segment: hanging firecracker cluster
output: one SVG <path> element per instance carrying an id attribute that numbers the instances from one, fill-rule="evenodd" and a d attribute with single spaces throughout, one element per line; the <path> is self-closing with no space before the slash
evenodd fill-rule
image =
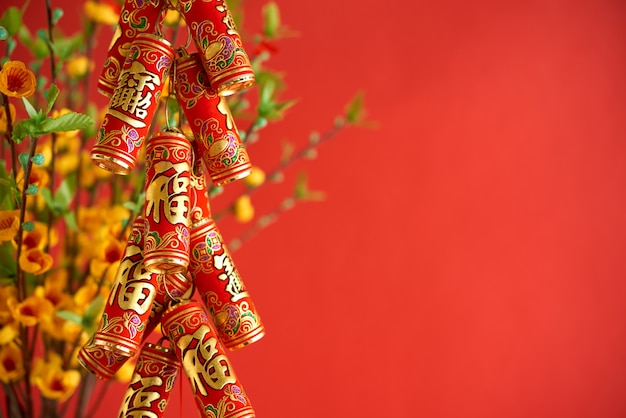
<path id="1" fill-rule="evenodd" d="M 225 97 L 254 84 L 254 74 L 225 1 L 178 0 L 176 7 L 184 18 L 198 52 L 188 53 L 185 48 L 175 49 L 161 34 L 161 21 L 166 11 L 174 6 L 166 0 L 126 0 L 121 13 L 118 28 L 98 83 L 99 91 L 111 98 L 91 153 L 92 161 L 100 167 L 121 175 L 131 175 L 141 149 L 145 147 L 145 200 L 143 213 L 133 222 L 123 255 L 98 328 L 78 353 L 80 364 L 101 379 L 110 379 L 126 361 L 139 354 L 134 373 L 119 412 L 119 417 L 162 416 L 175 380 L 181 368 L 189 380 L 201 415 L 208 417 L 237 418 L 254 417 L 254 410 L 227 357 L 227 349 L 237 349 L 260 339 L 265 333 L 258 314 L 211 215 L 208 194 L 208 180 L 218 186 L 247 176 L 251 169 L 249 157 L 241 141 Z M 176 128 L 167 128 L 153 135 L 148 134 L 167 77 L 179 106 L 188 121 L 191 136 Z M 163 337 L 156 345 L 145 341 L 147 337 L 160 324 Z"/>

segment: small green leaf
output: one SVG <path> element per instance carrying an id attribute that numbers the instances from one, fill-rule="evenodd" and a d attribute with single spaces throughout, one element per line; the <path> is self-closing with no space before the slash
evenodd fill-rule
<path id="1" fill-rule="evenodd" d="M 19 144 L 28 136 L 33 136 L 38 133 L 39 123 L 32 119 L 26 119 L 17 123 L 14 127 L 12 134 L 12 140 L 18 144 Z"/>
<path id="2" fill-rule="evenodd" d="M 49 51 L 47 43 L 43 39 L 39 38 L 35 38 L 35 42 L 31 42 L 31 50 L 37 59 L 42 59 L 49 55 Z"/>
<path id="3" fill-rule="evenodd" d="M 0 40 L 5 40 L 7 39 L 9 35 L 7 30 L 4 26 L 0 26 Z"/>
<path id="4" fill-rule="evenodd" d="M 76 218 L 73 212 L 69 211 L 63 214 L 63 217 L 66 223 L 66 226 L 73 231 L 78 231 L 78 227 L 77 223 Z"/>
<path id="5" fill-rule="evenodd" d="M 7 40 L 7 55 L 10 56 L 16 48 L 17 44 L 16 40 L 12 37 L 9 37 Z"/>
<path id="6" fill-rule="evenodd" d="M 38 193 L 39 189 L 37 185 L 33 184 L 29 184 L 26 190 L 26 194 L 29 195 L 33 195 Z"/>
<path id="7" fill-rule="evenodd" d="M 265 4 L 262 8 L 262 12 L 264 24 L 263 27 L 264 34 L 267 38 L 271 38 L 275 37 L 281 23 L 280 20 L 280 12 L 278 6 L 275 2 L 272 1 Z"/>
<path id="8" fill-rule="evenodd" d="M 94 325 L 99 315 L 104 307 L 105 301 L 104 297 L 102 295 L 98 295 L 90 304 L 85 311 L 82 318 L 81 322 L 84 327 L 88 328 Z"/>
<path id="9" fill-rule="evenodd" d="M 40 166 L 44 164 L 45 160 L 45 158 L 43 154 L 42 153 L 38 153 L 34 155 L 31 160 L 35 165 Z"/>
<path id="10" fill-rule="evenodd" d="M 364 98 L 364 94 L 361 92 L 359 92 L 346 107 L 345 115 L 348 122 L 353 124 L 358 122 L 362 119 L 364 111 L 364 104 L 363 106 Z"/>
<path id="11" fill-rule="evenodd" d="M 53 11 L 52 16 L 52 22 L 55 26 L 64 14 L 63 10 L 59 8 L 55 8 Z"/>
<path id="12" fill-rule="evenodd" d="M 9 35 L 13 36 L 19 31 L 22 24 L 22 13 L 17 7 L 13 6 L 7 9 L 4 13 L 0 21 L 3 27 L 5 27 Z"/>
<path id="13" fill-rule="evenodd" d="M 12 187 L 13 177 L 9 175 L 5 167 L 6 163 L 5 161 L 0 161 L 0 209 L 5 210 L 9 210 L 13 209 L 11 197 L 14 191 Z"/>
<path id="14" fill-rule="evenodd" d="M 61 183 L 56 191 L 54 199 L 56 206 L 63 211 L 67 210 L 68 207 L 74 196 L 76 189 L 77 181 L 75 175 L 71 176 L 67 176 Z"/>
<path id="15" fill-rule="evenodd" d="M 27 232 L 32 232 L 34 229 L 34 223 L 30 221 L 29 221 L 22 223 L 22 229 Z"/>
<path id="16" fill-rule="evenodd" d="M 92 118 L 84 114 L 74 112 L 70 112 L 57 117 L 58 118 L 48 119 L 44 120 L 41 127 L 42 133 L 63 132 L 84 129 L 91 127 L 94 123 Z"/>
<path id="17" fill-rule="evenodd" d="M 74 312 L 66 310 L 60 310 L 56 312 L 57 316 L 70 322 L 74 323 L 78 325 L 82 325 L 83 321 L 82 317 L 78 314 Z"/>
<path id="18" fill-rule="evenodd" d="M 46 116 L 49 115 L 49 114 L 53 107 L 59 94 L 59 90 L 57 86 L 55 84 L 51 84 L 49 89 L 48 90 L 44 92 L 44 97 L 45 97 L 47 101 Z"/>
<path id="19" fill-rule="evenodd" d="M 24 97 L 22 97 L 22 100 L 25 108 L 30 118 L 35 118 L 39 115 L 37 111 L 28 100 Z"/>
<path id="20" fill-rule="evenodd" d="M 18 158 L 23 169 L 25 169 L 28 163 L 28 154 L 26 153 L 20 153 L 18 156 Z"/>
<path id="21" fill-rule="evenodd" d="M 46 187 L 45 187 L 41 189 L 41 195 L 46 203 L 48 207 L 52 212 L 53 214 L 58 215 L 60 214 L 60 209 L 57 207 L 55 202 L 52 196 L 50 189 Z"/>

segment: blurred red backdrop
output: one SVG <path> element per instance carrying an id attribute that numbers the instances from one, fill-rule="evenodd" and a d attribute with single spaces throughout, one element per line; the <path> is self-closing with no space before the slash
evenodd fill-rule
<path id="1" fill-rule="evenodd" d="M 329 5 L 313 2 L 279 2 L 284 22 L 300 35 L 280 42 L 271 66 L 286 73 L 286 97 L 300 99 L 284 120 L 262 132 L 262 141 L 249 147 L 250 158 L 267 170 L 279 159 L 281 140 L 304 144 L 311 130 L 324 131 L 357 91 L 364 91 L 369 117 L 377 122 L 378 129 L 350 129 L 320 148 L 318 158 L 290 168 L 284 185 L 270 185 L 252 199 L 259 213 L 271 209 L 292 186 L 297 171 L 308 170 L 311 187 L 326 192 L 326 201 L 299 205 L 238 250 L 233 256 L 267 327 L 266 338 L 229 356 L 260 417 L 391 417 L 626 417 L 626 256 L 626 139 L 625 135 L 626 105 L 626 4 L 617 0 L 519 2 L 446 0 L 422 2 L 347 0 Z M 195 416 L 195 403 L 185 386 L 175 393 L 165 417 Z M 251 34 L 260 24 L 261 0 L 245 0 L 246 26 Z M 114 387 L 99 417 L 113 417 L 124 388 Z M 53 6 L 66 9 L 65 22 L 78 19 L 77 2 L 53 0 Z M 226 218 L 220 228 L 227 239 L 234 238 L 242 228 Z M 104 52 L 111 36 L 103 29 L 99 43 Z M 45 8 L 33 0 L 30 13 Z"/>

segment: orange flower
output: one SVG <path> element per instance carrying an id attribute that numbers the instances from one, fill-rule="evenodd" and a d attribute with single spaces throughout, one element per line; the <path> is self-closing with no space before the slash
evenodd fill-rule
<path id="1" fill-rule="evenodd" d="M 103 3 L 98 3 L 92 0 L 87 0 L 84 5 L 84 12 L 87 17 L 97 23 L 103 24 L 111 26 L 117 24 L 119 19 L 119 15 L 111 4 Z"/>
<path id="2" fill-rule="evenodd" d="M 38 275 L 43 274 L 51 268 L 54 260 L 49 254 L 45 253 L 39 248 L 33 248 L 22 252 L 19 261 L 20 268 L 26 272 Z"/>
<path id="3" fill-rule="evenodd" d="M 35 75 L 31 70 L 27 69 L 24 63 L 20 61 L 8 61 L 2 68 L 0 71 L 0 92 L 1 92 L 8 96 L 19 98 L 31 96 L 35 91 L 37 83 Z"/>
<path id="4" fill-rule="evenodd" d="M 7 304 L 7 300 L 11 298 L 15 298 L 17 293 L 15 286 L 4 286 L 0 288 L 0 324 L 3 324 L 12 319 L 12 315 Z"/>
<path id="5" fill-rule="evenodd" d="M 81 378 L 80 373 L 76 370 L 64 370 L 61 365 L 62 361 L 58 355 L 50 355 L 50 361 L 45 361 L 40 358 L 36 360 L 32 374 L 32 381 L 40 390 L 43 397 L 50 399 L 56 399 L 62 402 L 69 398 L 74 392 L 78 386 Z"/>
<path id="6" fill-rule="evenodd" d="M 24 374 L 22 355 L 22 352 L 18 346 L 14 343 L 3 346 L 0 350 L 0 380 L 5 383 L 9 383 L 21 379 Z"/>
<path id="7" fill-rule="evenodd" d="M 21 302 L 19 302 L 14 298 L 8 299 L 7 304 L 12 313 L 15 320 L 20 323 L 26 326 L 33 326 L 44 320 L 49 319 L 54 313 L 54 307 L 51 302 L 43 297 L 44 289 L 40 286 L 35 289 L 34 293 L 29 296 Z"/>
<path id="8" fill-rule="evenodd" d="M 92 69 L 93 65 L 89 58 L 83 55 L 69 59 L 66 63 L 66 69 L 67 73 L 70 77 L 81 78 L 83 77 Z"/>
<path id="9" fill-rule="evenodd" d="M 0 211 L 0 242 L 9 241 L 13 239 L 16 235 L 19 230 L 19 210 L 14 210 L 10 211 Z"/>
<path id="10" fill-rule="evenodd" d="M 8 121 L 6 115 L 5 107 L 4 106 L 0 106 L 0 133 L 3 133 L 7 131 L 8 127 Z M 16 109 L 14 105 L 13 104 L 9 104 L 10 119 L 12 123 L 14 123 L 16 116 Z"/>
<path id="11" fill-rule="evenodd" d="M 52 246 L 56 245 L 58 238 L 57 232 L 53 229 L 50 232 L 50 238 L 51 242 L 48 244 L 48 224 L 41 222 L 35 221 L 33 230 L 29 232 L 25 232 L 23 237 L 22 244 L 24 250 L 28 250 L 36 248 L 43 249 L 48 245 Z"/>
<path id="12" fill-rule="evenodd" d="M 241 195 L 234 203 L 232 209 L 234 216 L 239 222 L 244 223 L 249 222 L 254 216 L 254 208 L 251 202 L 249 195 Z"/>

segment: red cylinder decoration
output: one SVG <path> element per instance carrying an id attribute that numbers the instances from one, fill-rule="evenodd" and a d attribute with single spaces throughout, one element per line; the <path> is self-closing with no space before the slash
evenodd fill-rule
<path id="1" fill-rule="evenodd" d="M 156 293 L 157 281 L 157 275 L 151 273 L 144 268 L 142 254 L 143 220 L 139 217 L 133 224 L 127 243 L 124 254 L 117 271 L 115 280 L 110 292 L 99 326 L 93 337 L 93 344 L 101 346 L 106 350 L 112 351 L 120 355 L 133 356 L 138 352 L 148 323 Z"/>
<path id="2" fill-rule="evenodd" d="M 114 376 L 130 357 L 125 354 L 119 354 L 104 348 L 103 346 L 94 344 L 92 337 L 79 351 L 77 357 L 78 361 L 86 370 L 95 375 L 98 379 L 107 380 Z"/>
<path id="3" fill-rule="evenodd" d="M 203 65 L 210 80 L 210 84 L 217 93 L 222 96 L 227 96 L 247 88 L 254 84 L 254 73 L 231 14 L 225 1 L 221 0 L 212 1 L 178 0 L 179 8 L 190 30 L 196 46 L 201 55 Z"/>
<path id="4" fill-rule="evenodd" d="M 206 219 L 194 226 L 191 232 L 191 256 L 189 268 L 196 288 L 213 320 L 220 338 L 225 346 L 230 349 L 236 349 L 257 341 L 264 336 L 265 331 L 254 304 L 224 243 L 221 235 L 213 219 Z"/>
<path id="5" fill-rule="evenodd" d="M 250 172 L 252 167 L 249 157 L 241 140 L 225 98 L 219 96 L 212 91 L 208 83 L 206 74 L 202 67 L 198 53 L 194 53 L 176 59 L 175 93 L 179 103 L 188 121 L 198 147 L 198 152 L 205 165 L 208 174 L 214 184 L 219 186 L 247 176 Z"/>
<path id="6" fill-rule="evenodd" d="M 201 416 L 206 417 L 235 418 L 250 418 L 256 415 L 243 388 L 239 382 L 229 361 L 225 354 L 225 350 L 216 334 L 208 317 L 201 304 L 195 301 L 190 301 L 175 305 L 166 312 L 163 318 L 162 325 L 163 332 L 171 342 L 190 382 Z"/>
<path id="7" fill-rule="evenodd" d="M 185 136 L 177 132 L 161 132 L 148 139 L 146 147 L 146 187 L 144 213 L 145 225 L 144 264 L 148 270 L 162 274 L 186 272 L 189 260 L 189 235 L 190 197 L 191 145 Z"/>
<path id="8" fill-rule="evenodd" d="M 211 217 L 208 192 L 208 185 L 206 179 L 203 161 L 200 157 L 201 155 L 198 149 L 198 141 L 192 141 L 192 162 L 190 197 L 191 201 L 191 209 L 190 223 L 192 226 L 203 219 Z"/>
<path id="9" fill-rule="evenodd" d="M 91 152 L 91 160 L 101 168 L 123 175 L 130 173 L 134 167 L 138 155 L 149 129 L 163 88 L 164 81 L 167 77 L 174 57 L 174 52 L 170 43 L 164 39 L 154 35 L 142 33 L 135 38 L 125 61 L 115 90 L 101 126 L 97 133 L 96 142 Z"/>
<path id="10" fill-rule="evenodd" d="M 143 347 L 135 367 L 134 373 L 128 386 L 117 418 L 126 418 L 149 417 L 155 418 L 162 417 L 169 401 L 171 392 L 180 369 L 180 364 L 174 351 L 157 345 L 146 343 Z"/>
<path id="11" fill-rule="evenodd" d="M 133 40 L 139 33 L 149 33 L 156 34 L 160 25 L 160 21 L 159 17 L 163 10 L 165 3 L 163 0 L 125 0 L 123 7 L 120 14 L 119 21 L 98 81 L 98 91 L 103 94 L 109 97 L 113 95 L 118 83 L 119 76 Z"/>

